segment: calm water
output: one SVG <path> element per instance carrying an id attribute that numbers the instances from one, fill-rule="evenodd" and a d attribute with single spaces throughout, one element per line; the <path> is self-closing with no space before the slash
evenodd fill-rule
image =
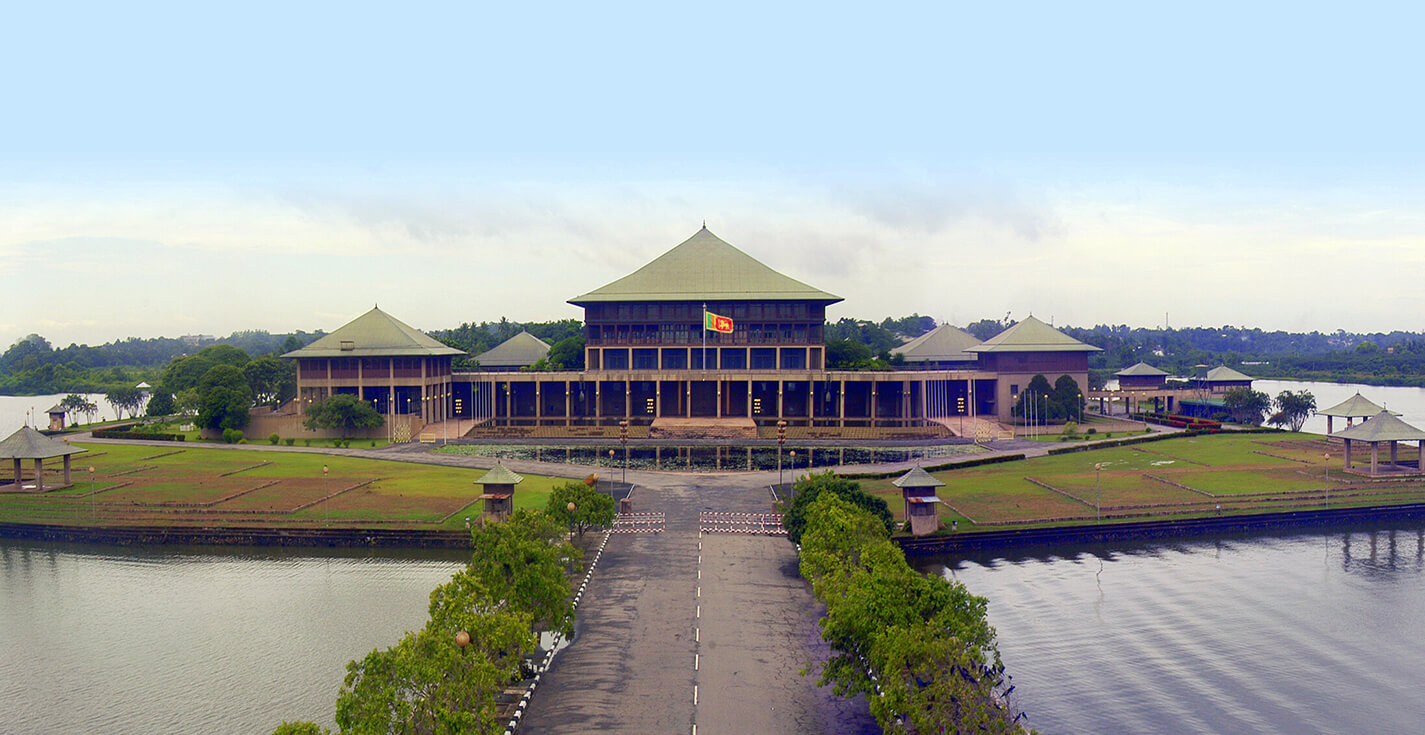
<path id="1" fill-rule="evenodd" d="M 1413 733 L 1425 730 L 1425 697 L 1419 696 L 1425 660 L 1425 523 L 1401 527 L 1358 528 L 1319 534 L 1192 541 L 1112 551 L 1100 548 L 1041 549 L 1030 555 L 920 563 L 926 571 L 953 576 L 989 600 L 990 619 L 997 629 L 1003 659 L 1017 686 L 1015 701 L 1041 733 L 1367 733 Z"/>
<path id="2" fill-rule="evenodd" d="M 0 440 L 27 423 L 41 429 L 47 428 L 49 424 L 47 410 L 64 399 L 68 394 L 36 396 L 0 396 Z M 85 396 L 99 408 L 95 416 L 95 421 L 111 420 L 115 418 L 114 411 L 101 394 L 80 394 Z M 87 417 L 81 415 L 80 422 L 86 421 Z M 29 418 L 33 408 L 34 419 Z"/>
<path id="3" fill-rule="evenodd" d="M 437 451 L 456 454 L 526 460 L 570 463 L 604 468 L 616 472 L 623 468 L 626 455 L 628 469 L 699 472 L 777 470 L 779 454 L 777 447 L 727 447 L 705 446 L 661 447 L 630 447 L 626 450 L 616 449 L 612 458 L 608 454 L 610 446 L 519 445 L 473 444 L 444 447 Z M 975 444 L 955 444 L 900 447 L 853 447 L 835 448 L 786 445 L 780 453 L 781 466 L 789 472 L 798 469 L 894 462 L 964 456 L 986 451 Z"/>
<path id="4" fill-rule="evenodd" d="M 145 549 L 46 545 L 0 539 L 0 731 L 9 735 L 52 733 L 268 733 L 283 720 L 313 720 L 333 727 L 335 698 L 349 660 L 395 643 L 405 631 L 424 625 L 429 592 L 462 567 L 464 552 L 417 551 L 367 555 L 259 549 Z"/>
<path id="5" fill-rule="evenodd" d="M 1400 418 L 1413 426 L 1425 429 L 1425 389 L 1410 387 L 1381 387 L 1353 384 L 1342 384 L 1302 381 L 1256 380 L 1252 388 L 1274 398 L 1283 390 L 1297 391 L 1306 390 L 1312 393 L 1319 409 L 1329 408 L 1349 398 L 1359 391 L 1362 396 L 1377 404 L 1401 413 Z M 1326 418 L 1312 415 L 1303 426 L 1303 431 L 1322 434 L 1326 434 Z M 1332 428 L 1337 431 L 1345 428 L 1345 419 L 1334 419 Z"/>

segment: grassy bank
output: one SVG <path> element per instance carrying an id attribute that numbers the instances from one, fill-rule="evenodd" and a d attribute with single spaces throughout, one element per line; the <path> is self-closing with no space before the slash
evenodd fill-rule
<path id="1" fill-rule="evenodd" d="M 93 525 L 247 525 L 277 527 L 353 527 L 463 530 L 465 516 L 477 517 L 482 509 L 481 487 L 472 483 L 485 471 L 309 453 L 229 451 L 191 446 L 138 446 L 115 444 L 75 444 L 90 451 L 74 457 L 73 487 L 44 493 L 0 493 L 0 522 Z M 563 479 L 528 476 L 515 493 L 515 508 L 543 508 L 552 487 Z M 47 471 L 46 483 L 60 481 L 60 473 Z M 0 466 L 0 477 L 9 479 L 10 465 Z M 88 467 L 95 467 L 92 490 Z M 330 468 L 324 479 L 322 466 Z"/>
<path id="2" fill-rule="evenodd" d="M 943 525 L 955 524 L 960 532 L 1095 523 L 1100 512 L 1104 523 L 1317 509 L 1329 507 L 1357 507 L 1425 502 L 1425 483 L 1418 479 L 1372 480 L 1343 472 L 1343 447 L 1314 435 L 1270 434 L 1221 434 L 1184 437 L 1135 446 L 1119 447 L 934 473 L 946 486 L 939 489 Z M 888 479 L 863 481 L 865 489 L 885 499 L 899 520 L 903 520 L 901 492 Z"/>

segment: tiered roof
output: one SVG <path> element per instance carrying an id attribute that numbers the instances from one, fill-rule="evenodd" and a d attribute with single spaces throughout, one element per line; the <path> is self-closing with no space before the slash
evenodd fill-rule
<path id="1" fill-rule="evenodd" d="M 1378 415 L 1384 408 L 1363 397 L 1358 391 L 1350 398 L 1336 405 L 1326 409 L 1315 411 L 1319 415 L 1354 418 L 1354 417 L 1372 417 Z M 1400 416 L 1398 412 L 1391 411 L 1392 415 Z"/>
<path id="2" fill-rule="evenodd" d="M 1141 361 L 1114 374 L 1119 377 L 1145 377 L 1168 376 L 1167 372 Z"/>
<path id="3" fill-rule="evenodd" d="M 1375 416 L 1362 423 L 1330 435 L 1332 438 L 1349 439 L 1353 441 L 1372 442 L 1409 441 L 1425 439 L 1425 432 L 1408 424 L 1387 411 L 1382 410 Z"/>
<path id="4" fill-rule="evenodd" d="M 1224 366 L 1219 366 L 1207 371 L 1205 379 L 1210 382 L 1227 382 L 1252 381 L 1253 378 L 1231 368 Z"/>
<path id="5" fill-rule="evenodd" d="M 605 302 L 650 301 L 721 301 L 780 300 L 817 301 L 826 304 L 838 302 L 842 299 L 779 273 L 719 238 L 704 227 L 690 238 L 629 275 L 568 301 L 579 306 Z"/>
<path id="6" fill-rule="evenodd" d="M 1098 352 L 1100 348 L 1089 345 L 1066 335 L 1033 316 L 1029 316 L 983 343 L 966 348 L 967 352 L 982 353 L 1037 352 Z"/>
<path id="7" fill-rule="evenodd" d="M 420 331 L 383 312 L 378 307 L 373 309 L 327 335 L 302 348 L 282 355 L 288 358 L 374 357 L 381 356 L 459 356 L 467 353 L 443 344 Z"/>

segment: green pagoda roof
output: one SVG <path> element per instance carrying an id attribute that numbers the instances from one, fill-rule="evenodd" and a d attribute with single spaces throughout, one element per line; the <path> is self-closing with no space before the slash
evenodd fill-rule
<path id="1" fill-rule="evenodd" d="M 475 484 L 488 485 L 514 485 L 520 483 L 524 478 L 505 467 L 504 465 L 497 462 L 495 466 L 473 483 Z"/>
<path id="2" fill-rule="evenodd" d="M 690 238 L 629 275 L 567 302 L 580 306 L 596 303 L 642 301 L 745 301 L 749 300 L 818 301 L 828 304 L 842 301 L 840 297 L 817 289 L 777 272 L 714 235 L 705 226 Z"/>
<path id="3" fill-rule="evenodd" d="M 1342 417 L 1373 417 L 1385 409 L 1370 401 L 1358 392 L 1350 398 L 1336 405 L 1326 409 L 1315 411 L 1319 415 Z M 1398 412 L 1390 411 L 1392 415 L 1400 416 Z"/>
<path id="4" fill-rule="evenodd" d="M 0 459 L 42 459 L 75 454 L 88 451 L 45 436 L 31 426 L 23 426 L 0 443 Z"/>
<path id="5" fill-rule="evenodd" d="M 551 346 L 526 331 L 521 332 L 491 349 L 477 356 L 475 360 L 483 367 L 519 367 L 528 366 L 547 356 Z"/>
<path id="6" fill-rule="evenodd" d="M 377 308 L 373 309 L 327 335 L 302 348 L 282 355 L 289 358 L 370 357 L 377 356 L 455 356 L 467 354 L 462 351 L 443 344 L 420 331 L 396 319 Z"/>
<path id="7" fill-rule="evenodd" d="M 949 362 L 972 361 L 977 360 L 977 355 L 966 350 L 971 347 L 980 344 L 980 340 L 965 332 L 947 324 L 938 327 L 910 341 L 891 350 L 892 354 L 899 354 L 904 356 L 907 362 L 926 362 L 945 361 Z"/>
<path id="8" fill-rule="evenodd" d="M 1355 426 L 1330 434 L 1332 438 L 1348 439 L 1354 441 L 1372 442 L 1407 441 L 1425 439 L 1425 432 L 1410 425 L 1393 415 L 1388 411 L 1383 410 L 1375 416 Z"/>
<path id="9" fill-rule="evenodd" d="M 891 483 L 897 487 L 908 488 L 940 487 L 946 484 L 922 469 L 918 465 Z"/>
<path id="10" fill-rule="evenodd" d="M 1169 373 L 1143 362 L 1139 362 L 1114 374 L 1118 377 L 1125 377 L 1165 376 Z"/>
<path id="11" fill-rule="evenodd" d="M 968 352 L 983 353 L 1034 352 L 1098 352 L 1100 348 L 1089 345 L 1066 335 L 1034 317 L 1030 316 L 984 342 L 967 348 Z"/>
<path id="12" fill-rule="evenodd" d="M 1207 371 L 1205 379 L 1210 382 L 1225 382 L 1252 381 L 1253 378 L 1231 368 L 1224 366 L 1219 366 Z"/>

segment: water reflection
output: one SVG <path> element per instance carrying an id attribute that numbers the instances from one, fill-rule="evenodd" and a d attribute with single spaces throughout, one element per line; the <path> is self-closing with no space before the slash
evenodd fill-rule
<path id="1" fill-rule="evenodd" d="M 1412 732 L 1425 720 L 1425 706 L 1415 694 L 1415 685 L 1425 673 L 1425 643 L 1417 633 L 1425 622 L 1425 523 L 1387 522 L 1338 527 L 1322 532 L 1227 536 L 1183 542 L 1033 548 L 917 562 L 925 571 L 952 575 L 989 600 L 990 620 L 998 629 L 1004 661 L 1016 678 L 1018 701 L 1040 732 Z"/>
<path id="2" fill-rule="evenodd" d="M 647 446 L 618 448 L 612 460 L 608 455 L 609 446 L 521 445 L 462 445 L 445 447 L 438 451 L 467 455 L 621 468 L 625 466 L 625 454 L 628 469 L 701 472 L 777 470 L 779 459 L 786 470 L 827 467 L 900 462 L 961 456 L 983 452 L 982 448 L 967 440 L 963 443 L 918 446 L 854 447 L 811 447 L 786 445 L 779 454 L 777 447 L 679 446 Z"/>

